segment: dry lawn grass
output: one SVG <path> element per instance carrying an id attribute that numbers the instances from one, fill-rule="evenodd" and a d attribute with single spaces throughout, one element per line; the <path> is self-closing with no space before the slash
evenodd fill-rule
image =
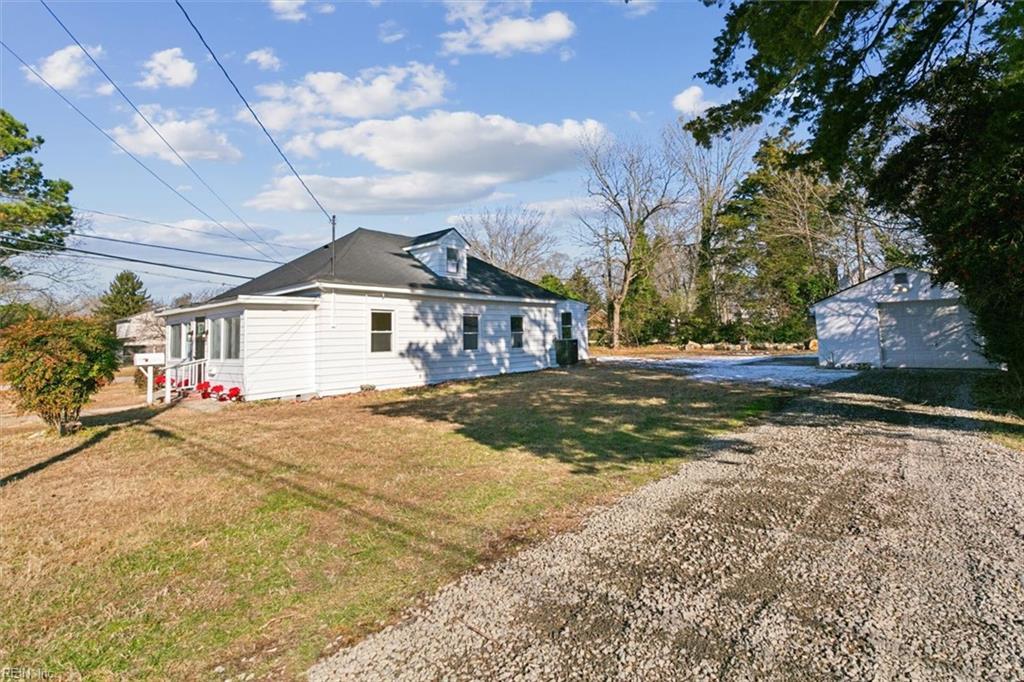
<path id="1" fill-rule="evenodd" d="M 703 349 L 691 351 L 671 344 L 652 344 L 641 346 L 622 346 L 616 349 L 604 346 L 590 346 L 589 351 L 593 357 L 634 357 L 657 358 L 675 358 L 691 356 L 737 356 L 766 355 L 789 355 L 803 353 L 807 353 L 811 351 L 785 350 L 753 350 L 743 351 L 707 350 Z"/>
<path id="2" fill-rule="evenodd" d="M 220 664 L 230 676 L 241 672 L 298 678 L 319 655 L 381 626 L 417 600 L 467 570 L 575 521 L 588 506 L 610 499 L 679 465 L 707 436 L 727 430 L 774 406 L 784 394 L 773 388 L 712 385 L 661 372 L 603 367 L 583 367 L 454 384 L 435 388 L 361 395 L 310 402 L 242 404 L 212 415 L 176 407 L 163 410 L 138 409 L 86 419 L 84 431 L 62 440 L 39 431 L 38 425 L 4 429 L 0 437 L 0 515 L 3 547 L 0 607 L 4 615 L 0 663 L 102 679 L 111 677 L 185 679 L 207 676 Z"/>

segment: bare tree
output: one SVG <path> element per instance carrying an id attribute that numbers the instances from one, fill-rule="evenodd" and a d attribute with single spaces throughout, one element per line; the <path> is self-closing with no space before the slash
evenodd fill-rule
<path id="1" fill-rule="evenodd" d="M 614 142 L 598 139 L 588 139 L 583 142 L 583 155 L 587 173 L 586 192 L 601 208 L 598 217 L 577 216 L 583 226 L 583 241 L 592 251 L 596 259 L 609 307 L 612 346 L 618 348 L 621 337 L 621 308 L 637 277 L 650 272 L 661 244 L 658 223 L 680 205 L 682 199 L 681 172 L 679 165 L 672 162 L 667 147 L 657 148 L 641 143 Z"/>
<path id="2" fill-rule="evenodd" d="M 485 210 L 479 213 L 462 216 L 457 227 L 470 242 L 472 250 L 479 258 L 523 278 L 535 281 L 554 267 L 559 240 L 551 230 L 547 215 L 542 212 L 522 206 L 514 206 Z"/>
<path id="3" fill-rule="evenodd" d="M 675 163 L 694 191 L 694 202 L 692 206 L 692 238 L 683 242 L 693 244 L 695 264 L 691 286 L 696 298 L 696 313 L 714 323 L 719 323 L 725 307 L 719 296 L 717 257 L 723 234 L 719 216 L 746 172 L 752 148 L 759 132 L 755 129 L 740 131 L 727 138 L 716 138 L 709 147 L 702 146 L 680 125 L 669 127 L 665 136 Z"/>

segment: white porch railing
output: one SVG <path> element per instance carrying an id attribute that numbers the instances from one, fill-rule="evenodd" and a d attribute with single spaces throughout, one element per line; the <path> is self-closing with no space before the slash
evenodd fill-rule
<path id="1" fill-rule="evenodd" d="M 206 359 L 184 361 L 176 365 L 164 367 L 164 403 L 169 404 L 172 398 L 173 392 L 177 391 L 182 394 L 193 389 L 206 379 Z"/>

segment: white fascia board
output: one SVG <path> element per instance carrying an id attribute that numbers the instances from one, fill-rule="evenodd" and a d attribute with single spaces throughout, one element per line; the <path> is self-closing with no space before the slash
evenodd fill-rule
<path id="1" fill-rule="evenodd" d="M 159 317 L 165 317 L 183 314 L 207 311 L 226 307 L 267 305 L 297 307 L 312 307 L 319 304 L 319 298 L 290 297 L 275 295 L 241 295 L 234 298 L 216 302 L 178 308 L 161 310 L 155 314 Z"/>
<path id="2" fill-rule="evenodd" d="M 542 299 L 445 290 L 426 290 L 410 288 L 326 282 L 317 281 L 271 291 L 259 296 L 241 296 L 226 302 L 211 305 L 228 305 L 246 301 L 246 299 L 257 299 L 266 304 L 274 304 L 284 299 L 289 301 L 300 298 L 287 295 L 315 289 L 324 290 L 347 291 L 362 293 L 374 293 L 441 298 L 449 298 L 461 300 L 475 300 L 552 305 L 557 305 L 563 299 Z M 190 311 L 199 308 L 184 308 L 173 311 L 164 311 L 159 315 L 176 314 L 182 311 Z M 313 304 L 320 299 L 312 297 L 298 299 Z"/>

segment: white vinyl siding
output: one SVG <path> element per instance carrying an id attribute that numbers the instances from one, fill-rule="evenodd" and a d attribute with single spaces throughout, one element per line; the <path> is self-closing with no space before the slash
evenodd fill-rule
<path id="1" fill-rule="evenodd" d="M 246 310 L 244 316 L 243 348 L 246 400 L 280 397 L 292 397 L 315 392 L 316 311 L 310 308 L 294 309 L 259 308 Z"/>
<path id="2" fill-rule="evenodd" d="M 396 297 L 328 292 L 323 295 L 317 318 L 317 378 L 319 394 L 327 395 L 356 391 L 363 385 L 373 385 L 379 389 L 398 388 L 480 376 L 542 369 L 554 365 L 554 344 L 557 328 L 552 305 L 452 300 L 427 297 Z M 392 310 L 393 346 L 391 353 L 370 353 L 367 337 L 371 311 L 386 308 Z M 478 349 L 474 352 L 464 352 L 463 315 L 478 316 Z M 524 348 L 512 350 L 510 318 L 514 314 L 524 317 Z"/>

